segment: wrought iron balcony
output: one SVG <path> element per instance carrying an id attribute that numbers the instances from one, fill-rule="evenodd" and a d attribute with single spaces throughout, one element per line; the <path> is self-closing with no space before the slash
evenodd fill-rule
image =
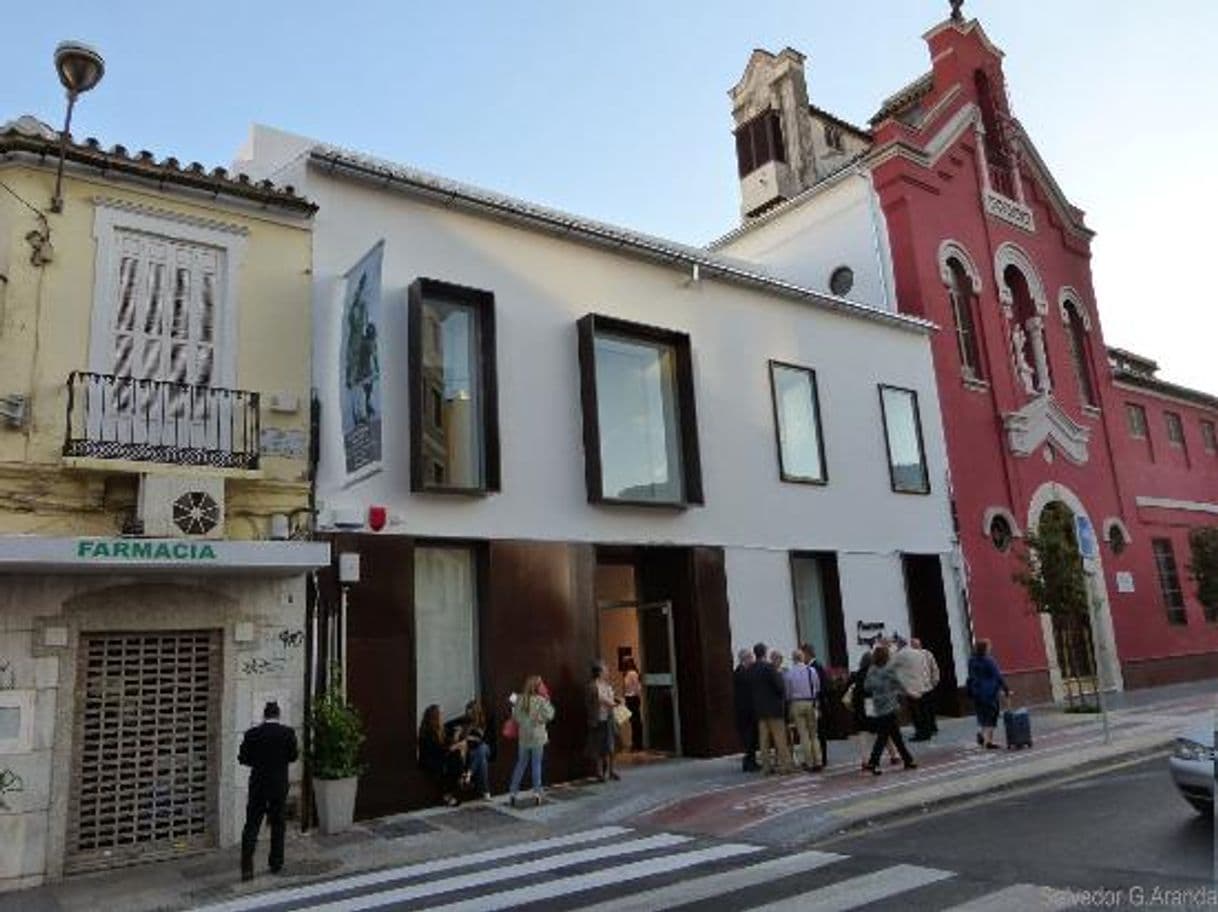
<path id="1" fill-rule="evenodd" d="M 244 469 L 257 469 L 259 462 L 259 396 L 257 392 L 75 371 L 68 378 L 67 426 L 64 449 L 65 457 L 126 460 L 178 465 Z"/>

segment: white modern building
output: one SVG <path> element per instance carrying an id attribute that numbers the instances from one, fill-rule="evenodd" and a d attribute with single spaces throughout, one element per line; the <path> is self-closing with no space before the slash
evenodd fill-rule
<path id="1" fill-rule="evenodd" d="M 411 750 L 422 710 L 436 702 L 447 717 L 478 693 L 498 706 L 529 672 L 543 674 L 559 702 L 551 772 L 576 772 L 583 733 L 582 684 L 589 659 L 600 654 L 615 671 L 628 656 L 641 663 L 645 685 L 645 742 L 654 750 L 703 755 L 732 751 L 730 672 L 734 650 L 761 640 L 785 650 L 810 641 L 827 666 L 844 667 L 879 633 L 912 632 L 939 647 L 942 663 L 962 678 L 969 627 L 958 595 L 943 436 L 926 323 L 893 313 L 882 246 L 873 248 L 866 304 L 774 277 L 746 262 L 551 210 L 258 125 L 239 154 L 238 169 L 294 186 L 320 207 L 314 223 L 315 383 L 320 404 L 319 525 L 334 535 L 335 553 L 360 553 L 359 582 L 345 586 L 350 690 L 370 721 L 369 772 L 361 784 L 361 808 L 368 814 L 421 801 L 400 750 Z M 340 604 L 337 582 L 323 588 L 323 602 Z M 872 231 L 863 194 L 861 238 Z"/>

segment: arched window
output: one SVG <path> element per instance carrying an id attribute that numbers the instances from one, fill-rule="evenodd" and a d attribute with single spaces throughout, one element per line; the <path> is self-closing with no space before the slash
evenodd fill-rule
<path id="1" fill-rule="evenodd" d="M 1014 325 L 1012 331 L 1012 347 L 1016 370 L 1022 385 L 1031 392 L 1040 393 L 1047 392 L 1051 386 L 1051 375 L 1042 333 L 1043 325 L 1029 287 L 1027 279 L 1021 270 L 1013 265 L 1008 265 L 1003 273 L 1003 278 L 1011 293 Z"/>
<path id="2" fill-rule="evenodd" d="M 975 310 L 975 298 L 972 280 L 960 260 L 952 256 L 946 262 L 951 274 L 951 284 L 949 292 L 955 323 L 963 375 L 968 378 L 979 380 L 984 378 Z"/>
<path id="3" fill-rule="evenodd" d="M 1073 367 L 1082 404 L 1097 408 L 1099 404 L 1091 370 L 1090 341 L 1084 321 L 1075 302 L 1067 300 L 1064 305 L 1068 340 Z"/>

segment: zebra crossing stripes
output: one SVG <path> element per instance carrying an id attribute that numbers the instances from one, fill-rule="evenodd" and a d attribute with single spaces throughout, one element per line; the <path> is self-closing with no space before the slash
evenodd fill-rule
<path id="1" fill-rule="evenodd" d="M 1029 884 L 1016 884 L 1008 887 L 949 908 L 944 912 L 1026 912 L 1030 910 L 1052 908 L 1065 908 L 1061 903 L 1053 904 L 1052 899 L 1052 891 L 1046 888 Z"/>
<path id="2" fill-rule="evenodd" d="M 680 870 L 706 863 L 725 860 L 761 851 L 761 847 L 741 844 L 726 844 L 619 866 L 509 890 L 433 908 L 429 912 L 496 912 L 526 904 L 565 896 L 594 889 L 620 885 L 648 877 Z M 367 908 L 362 905 L 351 909 Z"/>
<path id="3" fill-rule="evenodd" d="M 422 862 L 343 877 L 299 887 L 252 895 L 195 909 L 190 912 L 249 912 L 270 907 L 303 902 L 330 894 L 363 889 L 482 864 L 507 863 L 517 857 L 612 839 L 633 832 L 627 827 L 607 826 L 561 836 L 542 839 L 456 856 L 449 856 Z"/>
<path id="4" fill-rule="evenodd" d="M 902 864 L 868 874 L 835 882 L 801 894 L 756 907 L 755 912 L 844 912 L 871 903 L 893 898 L 899 895 L 955 876 L 953 872 Z"/>
<path id="5" fill-rule="evenodd" d="M 512 879 L 546 874 L 562 868 L 590 862 L 608 862 L 615 858 L 668 848 L 692 841 L 690 837 L 671 834 L 658 834 L 629 841 L 542 857 L 535 860 L 516 862 L 502 872 L 502 876 Z M 361 894 L 329 903 L 311 906 L 312 912 L 350 912 L 410 902 L 459 891 L 485 887 L 488 878 L 486 870 L 477 871 L 371 893 Z"/>
<path id="6" fill-rule="evenodd" d="M 1053 891 L 1025 884 L 1009 886 L 972 880 L 938 868 L 811 850 L 780 853 L 762 846 L 740 842 L 711 842 L 704 838 L 672 833 L 641 833 L 625 827 L 604 827 L 556 837 L 529 841 L 242 897 L 205 907 L 195 912 L 360 912 L 385 909 L 437 912 L 495 912 L 525 908 L 533 912 L 655 912 L 670 909 L 740 912 L 842 912 L 863 908 L 949 910 L 953 912 L 1012 912 L 1044 908 Z M 1066 906 L 1059 896 L 1052 908 Z"/>
<path id="7" fill-rule="evenodd" d="M 582 908 L 580 912 L 648 912 L 712 898 L 736 891 L 764 885 L 784 877 L 808 872 L 844 859 L 844 855 L 815 851 L 806 851 L 798 854 L 776 858 L 728 871 L 709 875 L 690 881 L 682 881 L 660 888 L 613 898 L 602 903 Z"/>

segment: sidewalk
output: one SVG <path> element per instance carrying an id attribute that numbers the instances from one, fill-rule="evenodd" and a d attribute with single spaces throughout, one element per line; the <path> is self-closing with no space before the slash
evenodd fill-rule
<path id="1" fill-rule="evenodd" d="M 739 757 L 672 761 L 624 768 L 620 784 L 582 783 L 552 788 L 543 807 L 510 810 L 502 797 L 453 809 L 441 808 L 362 822 L 349 832 L 330 837 L 289 832 L 287 863 L 282 876 L 261 875 L 249 884 L 239 883 L 236 847 L 161 863 L 80 876 L 33 890 L 0 895 L 0 910 L 175 910 L 355 872 L 481 850 L 611 824 L 749 841 L 785 848 L 824 840 L 844 830 L 990 794 L 1163 751 L 1180 730 L 1201 720 L 1218 705 L 1213 681 L 1136 692 L 1111 698 L 1110 743 L 1105 743 L 1099 716 L 1068 715 L 1051 707 L 1033 708 L 1034 748 L 1021 751 L 985 751 L 976 747 L 972 719 L 940 719 L 941 734 L 933 743 L 912 746 L 921 766 L 915 772 L 887 766 L 882 777 L 860 775 L 856 748 L 845 742 L 829 742 L 831 764 L 826 772 L 764 778 L 739 773 Z"/>

